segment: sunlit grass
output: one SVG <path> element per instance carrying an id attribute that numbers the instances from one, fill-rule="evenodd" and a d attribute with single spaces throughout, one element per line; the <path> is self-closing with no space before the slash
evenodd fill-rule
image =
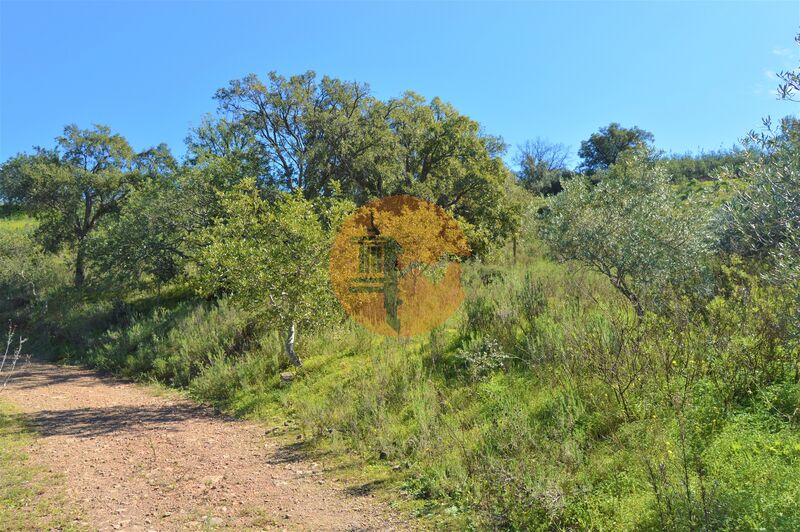
<path id="1" fill-rule="evenodd" d="M 29 430 L 18 411 L 7 404 L 0 402 L 0 530 L 79 530 L 86 529 L 79 517 L 79 512 L 65 503 L 61 492 L 64 479 L 53 473 L 48 472 L 45 467 L 33 464 L 30 457 L 31 446 L 36 435 Z"/>

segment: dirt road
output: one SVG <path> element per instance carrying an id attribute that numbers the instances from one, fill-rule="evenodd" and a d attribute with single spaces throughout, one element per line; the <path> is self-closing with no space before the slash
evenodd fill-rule
<path id="1" fill-rule="evenodd" d="M 40 436 L 31 450 L 32 460 L 64 475 L 68 500 L 82 510 L 88 528 L 106 530 L 164 530 L 225 528 L 235 529 L 378 530 L 405 528 L 386 506 L 357 489 L 350 489 L 328 478 L 321 464 L 306 461 L 291 445 L 284 445 L 265 435 L 265 427 L 251 423 L 227 419 L 182 399 L 160 397 L 140 386 L 116 381 L 86 370 L 38 363 L 32 363 L 17 373 L 1 397 L 26 412 Z"/>

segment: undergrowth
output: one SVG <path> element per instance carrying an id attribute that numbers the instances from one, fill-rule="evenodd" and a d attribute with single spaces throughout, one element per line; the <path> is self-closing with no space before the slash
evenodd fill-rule
<path id="1" fill-rule="evenodd" d="M 491 266 L 475 262 L 464 267 L 465 302 L 459 312 L 427 335 L 414 338 L 384 338 L 346 321 L 316 335 L 301 335 L 298 348 L 306 364 L 288 381 L 280 377 L 288 368 L 279 338 L 226 300 L 200 301 L 177 285 L 158 294 L 138 293 L 116 301 L 88 295 L 75 305 L 50 305 L 33 326 L 38 350 L 87 364 L 133 379 L 165 383 L 237 416 L 276 423 L 290 418 L 314 450 L 356 461 L 394 494 L 403 493 L 403 506 L 436 527 L 455 529 L 740 530 L 792 530 L 800 528 L 800 388 L 790 298 L 733 265 L 720 273 L 720 294 L 702 305 L 676 299 L 668 313 L 638 317 L 607 281 L 580 269 L 551 262 L 535 247 Z"/>

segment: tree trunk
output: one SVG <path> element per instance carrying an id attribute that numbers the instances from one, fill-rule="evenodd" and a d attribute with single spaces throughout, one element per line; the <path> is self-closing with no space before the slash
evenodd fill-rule
<path id="1" fill-rule="evenodd" d="M 287 336 L 285 344 L 285 350 L 288 357 L 291 363 L 297 367 L 302 367 L 302 363 L 301 359 L 297 356 L 295 352 L 294 347 L 296 332 L 296 326 L 294 322 L 292 322 L 288 330 Z"/>
<path id="2" fill-rule="evenodd" d="M 77 252 L 75 266 L 74 279 L 74 283 L 76 287 L 80 287 L 83 285 L 85 278 L 85 251 L 83 239 L 78 241 L 77 248 Z"/>
<path id="3" fill-rule="evenodd" d="M 610 280 L 615 287 L 633 306 L 638 319 L 641 319 L 644 315 L 644 309 L 637 295 L 629 289 L 624 280 L 618 277 L 613 277 L 609 276 Z"/>

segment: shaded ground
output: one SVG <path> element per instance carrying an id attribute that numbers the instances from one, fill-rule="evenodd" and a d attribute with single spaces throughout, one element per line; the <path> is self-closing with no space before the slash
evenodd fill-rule
<path id="1" fill-rule="evenodd" d="M 37 363 L 32 363 L 17 373 L 0 397 L 22 409 L 39 435 L 30 448 L 31 460 L 64 475 L 67 500 L 81 509 L 86 521 L 83 525 L 93 529 L 162 530 L 201 528 L 332 530 L 381 530 L 402 528 L 401 522 L 383 505 L 361 489 L 343 486 L 327 478 L 322 464 L 306 461 L 297 446 L 283 445 L 265 435 L 264 427 L 215 415 L 210 410 L 180 399 L 159 397 L 139 386 L 104 378 L 88 370 Z"/>

